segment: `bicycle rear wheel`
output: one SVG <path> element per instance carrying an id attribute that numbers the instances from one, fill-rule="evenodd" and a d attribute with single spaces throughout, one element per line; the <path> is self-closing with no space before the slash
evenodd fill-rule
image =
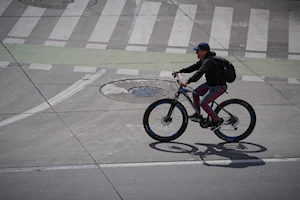
<path id="1" fill-rule="evenodd" d="M 256 122 L 256 115 L 254 110 L 250 104 L 243 100 L 239 99 L 231 99 L 221 103 L 215 110 L 219 117 L 224 119 L 227 122 L 220 129 L 213 132 L 220 138 L 228 142 L 236 142 L 244 139 L 250 135 L 254 129 Z"/>
<path id="2" fill-rule="evenodd" d="M 186 128 L 188 123 L 188 117 L 187 112 L 184 106 L 180 102 L 169 99 L 161 99 L 151 104 L 146 110 L 144 114 L 143 121 L 144 128 L 148 135 L 152 138 L 159 141 L 164 142 L 169 142 L 176 139 L 182 135 Z"/>

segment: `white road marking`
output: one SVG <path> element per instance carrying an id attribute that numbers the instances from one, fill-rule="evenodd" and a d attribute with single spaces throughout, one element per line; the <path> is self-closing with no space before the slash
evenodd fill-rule
<path id="1" fill-rule="evenodd" d="M 126 2 L 126 0 L 108 0 L 101 14 L 93 31 L 89 40 L 91 42 L 106 42 L 108 43 L 110 39 L 115 28 L 124 6 Z"/>
<path id="2" fill-rule="evenodd" d="M 1 0 L 0 3 L 0 17 L 3 13 L 12 2 L 14 0 Z"/>
<path id="3" fill-rule="evenodd" d="M 260 82 L 264 82 L 265 77 L 263 76 L 255 76 L 243 75 L 242 78 L 243 81 L 249 81 Z"/>
<path id="4" fill-rule="evenodd" d="M 172 31 L 168 42 L 168 46 L 177 47 L 188 47 L 194 22 L 193 21 L 195 18 L 196 13 L 197 9 L 197 5 L 179 4 L 179 10 L 178 8 L 172 29 Z M 187 14 L 188 16 L 185 15 Z"/>
<path id="5" fill-rule="evenodd" d="M 246 52 L 245 55 L 245 57 L 254 58 L 266 58 L 266 53 L 252 52 Z"/>
<path id="6" fill-rule="evenodd" d="M 213 165 L 220 165 L 239 164 L 243 164 L 268 163 L 291 163 L 300 162 L 300 158 L 268 158 L 264 159 L 252 159 L 230 160 L 218 160 L 196 161 L 186 161 L 154 162 L 127 163 L 106 164 L 102 164 L 96 165 L 97 164 L 77 165 L 54 166 L 27 167 L 19 168 L 0 168 L 0 173 L 22 172 L 39 171 L 62 170 L 83 169 L 87 169 L 108 168 L 113 168 L 136 167 L 144 167 L 167 166 L 171 166 L 194 165 L 206 165 L 204 164 Z"/>
<path id="7" fill-rule="evenodd" d="M 12 29 L 8 35 L 8 36 L 17 37 L 22 37 L 24 38 L 29 37 L 30 33 L 31 33 L 43 14 L 46 9 L 44 8 L 34 7 L 29 5 L 21 17 Z"/>
<path id="8" fill-rule="evenodd" d="M 230 39 L 231 29 L 233 14 L 233 8 L 229 7 L 215 7 L 211 31 L 211 36 L 209 42 L 211 49 L 229 49 L 229 45 Z"/>
<path id="9" fill-rule="evenodd" d="M 91 73 L 95 73 L 97 69 L 97 67 L 93 67 L 83 66 L 75 66 L 74 70 L 72 71 L 76 72 L 80 72 Z"/>
<path id="10" fill-rule="evenodd" d="M 294 78 L 288 78 L 288 83 L 291 84 L 300 84 L 300 79 Z"/>
<path id="11" fill-rule="evenodd" d="M 246 51 L 267 51 L 268 34 L 269 20 L 270 11 L 269 10 L 261 9 L 251 9 L 249 25 L 248 34 L 247 38 Z"/>
<path id="12" fill-rule="evenodd" d="M 131 44 L 139 44 L 146 45 L 148 44 L 155 24 L 157 17 L 161 4 L 160 2 L 146 2 L 145 0 L 142 4 L 141 8 L 137 17 L 135 23 L 133 30 L 128 43 Z"/>
<path id="13" fill-rule="evenodd" d="M 106 49 L 108 45 L 106 44 L 98 44 L 88 43 L 86 46 L 86 48 L 97 49 Z"/>
<path id="14" fill-rule="evenodd" d="M 170 71 L 161 71 L 160 73 L 160 77 L 172 77 L 172 72 Z"/>
<path id="15" fill-rule="evenodd" d="M 126 50 L 131 51 L 140 51 L 144 52 L 148 49 L 147 48 L 146 46 L 128 46 L 127 45 Z"/>
<path id="16" fill-rule="evenodd" d="M 289 59 L 294 60 L 300 60 L 300 55 L 295 55 L 289 54 L 288 57 Z"/>
<path id="17" fill-rule="evenodd" d="M 33 69 L 44 70 L 50 70 L 52 67 L 52 65 L 48 64 L 44 64 L 32 63 L 29 67 L 29 69 Z"/>
<path id="18" fill-rule="evenodd" d="M 1 60 L 0 64 L 0 68 L 7 68 L 7 67 L 9 64 L 9 62 L 2 62 Z"/>
<path id="19" fill-rule="evenodd" d="M 118 69 L 116 73 L 116 74 L 131 75 L 138 75 L 139 71 L 140 70 L 134 69 Z"/>
<path id="20" fill-rule="evenodd" d="M 44 45 L 47 46 L 65 46 L 66 44 L 66 42 L 60 41 L 52 41 L 48 40 L 50 41 L 46 41 Z"/>
<path id="21" fill-rule="evenodd" d="M 289 14 L 289 53 L 300 53 L 300 19 L 299 15 L 295 14 L 291 12 Z"/>
<path id="22" fill-rule="evenodd" d="M 89 1 L 90 0 L 75 0 L 75 2 L 68 5 L 61 17 L 54 28 L 49 37 L 49 39 L 60 40 L 68 40 L 70 37 L 82 14 Z"/>
<path id="23" fill-rule="evenodd" d="M 102 70 L 97 73 L 93 75 L 89 74 L 85 75 L 82 79 L 78 81 L 62 92 L 58 94 L 49 100 L 48 101 L 51 106 L 53 106 L 72 96 L 83 89 L 87 85 L 92 83 L 93 82 L 105 73 L 105 70 Z M 6 119 L 0 122 L 0 127 L 7 125 L 33 115 L 37 113 L 47 109 L 51 107 L 45 102 L 38 106 L 13 117 Z"/>
<path id="24" fill-rule="evenodd" d="M 3 42 L 4 43 L 19 44 L 24 44 L 25 40 L 25 39 L 11 38 L 5 38 Z"/>
<path id="25" fill-rule="evenodd" d="M 187 50 L 188 49 L 174 48 L 167 48 L 166 51 L 168 53 L 175 53 L 186 54 Z"/>

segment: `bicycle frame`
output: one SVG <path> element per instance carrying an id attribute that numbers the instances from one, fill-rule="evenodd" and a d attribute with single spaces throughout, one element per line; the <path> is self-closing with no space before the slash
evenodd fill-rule
<path id="1" fill-rule="evenodd" d="M 176 100 L 176 102 L 181 94 L 188 100 L 192 107 L 199 116 L 201 116 L 201 111 L 200 100 L 199 103 L 199 111 L 196 107 L 193 101 L 189 96 L 187 93 L 191 93 L 195 95 L 199 96 L 199 101 L 200 99 L 200 95 L 194 91 L 192 90 L 190 90 L 184 87 L 180 86 L 177 92 L 176 92 L 174 100 Z M 212 109 L 215 103 L 218 107 L 219 105 L 214 99 L 211 103 L 211 107 Z M 180 82 L 178 75 L 177 74 L 173 77 L 175 78 L 177 83 L 179 84 Z M 224 108 L 220 108 L 223 110 L 229 115 L 232 117 L 234 116 Z M 172 106 L 169 111 L 168 116 L 171 116 L 171 113 L 174 107 Z M 209 120 L 210 116 L 208 115 L 207 114 L 206 120 Z M 201 117 L 204 119 L 206 118 Z"/>

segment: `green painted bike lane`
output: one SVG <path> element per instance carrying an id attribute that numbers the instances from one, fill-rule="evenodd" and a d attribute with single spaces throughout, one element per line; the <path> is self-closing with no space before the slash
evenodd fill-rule
<path id="1" fill-rule="evenodd" d="M 155 52 L 141 52 L 117 50 L 106 50 L 82 48 L 64 47 L 42 46 L 38 45 L 22 44 L 5 44 L 0 46 L 0 61 L 15 62 L 10 54 L 10 52 L 19 63 L 30 63 L 53 64 L 87 66 L 94 66 L 104 68 L 117 68 L 138 69 L 147 70 L 170 71 L 191 65 L 197 61 L 196 54 L 179 54 Z M 274 59 L 270 59 L 250 58 L 229 56 L 224 58 L 226 58 L 234 64 L 238 75 L 255 75 L 272 77 L 291 78 L 300 78 L 300 60 Z"/>

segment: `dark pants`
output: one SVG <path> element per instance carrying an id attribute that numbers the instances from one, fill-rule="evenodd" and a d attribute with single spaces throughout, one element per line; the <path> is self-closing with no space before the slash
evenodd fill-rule
<path id="1" fill-rule="evenodd" d="M 202 96 L 200 103 L 201 107 L 206 111 L 208 115 L 212 118 L 213 122 L 216 122 L 220 120 L 220 119 L 218 116 L 212 109 L 208 104 L 219 97 L 221 95 L 227 90 L 227 85 L 219 86 L 209 86 L 205 83 L 204 83 L 194 90 L 195 92 L 201 96 Z M 199 96 L 195 94 L 193 94 L 194 103 L 197 109 L 199 110 Z"/>

